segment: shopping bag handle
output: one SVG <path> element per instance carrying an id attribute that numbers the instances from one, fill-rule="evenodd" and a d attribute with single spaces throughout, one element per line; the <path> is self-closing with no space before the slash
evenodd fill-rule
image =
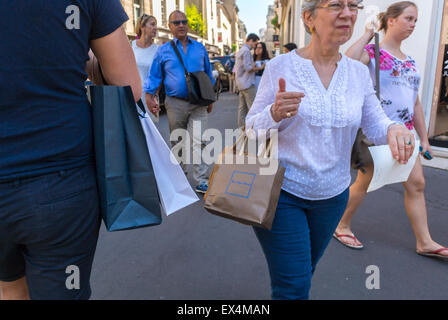
<path id="1" fill-rule="evenodd" d="M 265 144 L 263 143 L 260 147 L 260 149 L 258 153 L 257 152 L 257 157 L 266 158 L 270 158 L 271 156 L 273 145 L 273 139 L 269 139 L 267 143 Z M 244 151 L 246 147 L 246 143 L 248 142 L 249 138 L 247 134 L 245 129 L 244 129 L 239 137 L 233 147 L 233 151 L 235 155 L 237 150 L 236 149 L 238 144 L 242 139 L 243 141 L 241 147 L 238 153 L 239 157 L 244 155 Z M 253 130 L 253 126 L 252 126 L 250 130 Z"/>
<path id="2" fill-rule="evenodd" d="M 233 147 L 233 151 L 235 155 L 237 152 L 237 145 L 242 141 L 241 147 L 239 152 L 238 154 L 239 156 L 243 156 L 247 141 L 249 139 L 245 129 L 243 126 L 242 131 L 242 132 L 235 143 Z M 253 124 L 251 128 L 250 130 L 253 130 Z"/>
<path id="3" fill-rule="evenodd" d="M 139 99 L 136 103 L 143 115 L 143 117 L 146 116 L 146 112 L 142 99 Z M 100 63 L 98 63 L 98 68 L 103 82 L 105 86 L 107 86 L 109 85 L 104 76 Z M 126 91 L 128 94 L 129 99 L 132 99 L 132 101 L 135 101 L 132 93 L 132 89 L 129 85 L 130 90 L 126 90 Z M 129 91 L 132 94 L 130 95 L 129 96 Z"/>
<path id="4" fill-rule="evenodd" d="M 142 101 L 142 99 L 139 99 L 136 103 L 139 108 L 144 116 L 146 116 L 146 111 L 144 105 Z"/>
<path id="5" fill-rule="evenodd" d="M 146 116 L 146 111 L 143 103 L 141 99 L 139 99 L 136 103 L 136 104 L 142 113 L 141 115 L 139 112 L 139 116 L 143 118 L 147 117 Z M 126 86 L 125 89 L 126 94 L 129 100 L 135 102 L 135 101 L 131 86 Z"/>

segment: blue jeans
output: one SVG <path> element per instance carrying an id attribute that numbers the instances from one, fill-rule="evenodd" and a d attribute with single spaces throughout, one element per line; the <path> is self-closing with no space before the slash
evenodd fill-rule
<path id="1" fill-rule="evenodd" d="M 282 190 L 271 231 L 254 227 L 254 231 L 261 245 L 267 260 L 271 279 L 272 299 L 279 300 L 308 299 L 312 276 L 318 262 L 322 256 L 345 210 L 349 195 L 349 188 L 341 194 L 331 199 L 315 201 L 301 199 Z"/>

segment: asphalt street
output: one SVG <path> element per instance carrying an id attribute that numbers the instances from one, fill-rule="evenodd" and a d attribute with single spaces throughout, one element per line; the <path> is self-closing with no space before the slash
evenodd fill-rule
<path id="1" fill-rule="evenodd" d="M 270 286 L 267 265 L 252 228 L 209 214 L 199 202 L 165 219 L 160 226 L 122 232 L 110 233 L 102 227 L 91 277 L 92 289 L 92 299 L 144 299 L 159 300 L 176 299 L 185 300 L 208 299 L 228 300 L 251 299 L 270 299 Z M 358 251 L 346 248 L 333 239 L 318 266 L 313 279 L 311 299 L 375 300 L 380 299 L 448 299 L 448 262 L 420 256 L 415 253 L 415 240 L 403 204 L 403 186 L 399 184 L 385 187 L 368 195 L 353 222 L 353 230 L 366 248 Z M 430 229 L 433 239 L 448 247 L 448 171 L 426 168 L 424 172 L 427 180 L 426 194 Z M 222 130 L 236 128 L 237 118 L 238 96 L 226 93 L 221 96 L 209 118 L 209 127 Z M 379 271 L 379 289 L 367 289 L 366 281 L 369 276 L 365 270 L 370 266 L 377 266 Z M 163 136 L 168 140 L 169 135 L 166 115 L 162 115 L 158 126 Z"/>

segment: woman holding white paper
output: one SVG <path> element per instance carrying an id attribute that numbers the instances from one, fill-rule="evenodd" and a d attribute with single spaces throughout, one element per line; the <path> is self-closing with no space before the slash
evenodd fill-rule
<path id="1" fill-rule="evenodd" d="M 384 30 L 385 36 L 380 45 L 380 84 L 381 102 L 383 109 L 390 119 L 402 123 L 410 130 L 415 130 L 420 137 L 422 152 L 428 158 L 432 158 L 432 151 L 429 143 L 425 125 L 423 109 L 418 96 L 420 77 L 415 61 L 409 56 L 403 53 L 401 49 L 401 43 L 412 34 L 416 25 L 418 14 L 417 6 L 411 1 L 402 1 L 392 5 L 383 13 L 379 14 L 380 30 Z M 420 158 L 418 158 L 407 182 L 403 183 L 405 191 L 405 208 L 416 238 L 416 252 L 422 255 L 448 259 L 448 249 L 433 241 L 429 232 L 424 194 L 425 180 Z M 351 221 L 356 211 L 363 201 L 373 175 L 373 165 L 365 167 L 366 173 L 359 172 L 356 182 L 351 186 L 349 202 L 345 213 L 334 235 L 337 240 L 346 246 L 355 249 L 360 249 L 364 247 L 351 231 Z M 368 28 L 363 36 L 347 51 L 347 55 L 368 65 L 373 80 L 375 83 L 375 46 L 368 44 L 374 35 L 374 30 Z"/>
<path id="2" fill-rule="evenodd" d="M 380 145 L 388 143 L 395 158 L 403 164 L 407 162 L 414 149 L 413 134 L 402 125 L 392 122 L 382 110 L 372 85 L 368 69 L 359 62 L 349 58 L 339 52 L 340 46 L 350 40 L 359 10 L 362 9 L 361 0 L 305 0 L 302 5 L 302 17 L 307 30 L 312 36 L 308 46 L 274 58 L 267 64 L 254 102 L 246 118 L 246 128 L 257 130 L 278 130 L 278 158 L 286 171 L 272 229 L 253 228 L 262 247 L 269 266 L 273 299 L 307 299 L 314 271 L 327 246 L 346 207 L 350 182 L 350 153 L 358 130 L 361 126 L 368 137 Z"/>

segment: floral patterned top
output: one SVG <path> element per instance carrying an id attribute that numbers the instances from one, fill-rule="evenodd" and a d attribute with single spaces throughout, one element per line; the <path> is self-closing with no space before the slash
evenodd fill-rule
<path id="1" fill-rule="evenodd" d="M 380 88 L 381 100 L 381 104 L 385 112 L 391 120 L 399 122 L 403 124 L 411 131 L 414 127 L 414 108 L 417 98 L 421 77 L 415 62 L 409 55 L 405 60 L 399 59 L 388 52 L 384 49 L 380 49 L 380 80 L 381 84 Z M 368 66 L 375 86 L 376 86 L 375 73 L 375 46 L 371 44 L 365 47 L 371 59 Z"/>

